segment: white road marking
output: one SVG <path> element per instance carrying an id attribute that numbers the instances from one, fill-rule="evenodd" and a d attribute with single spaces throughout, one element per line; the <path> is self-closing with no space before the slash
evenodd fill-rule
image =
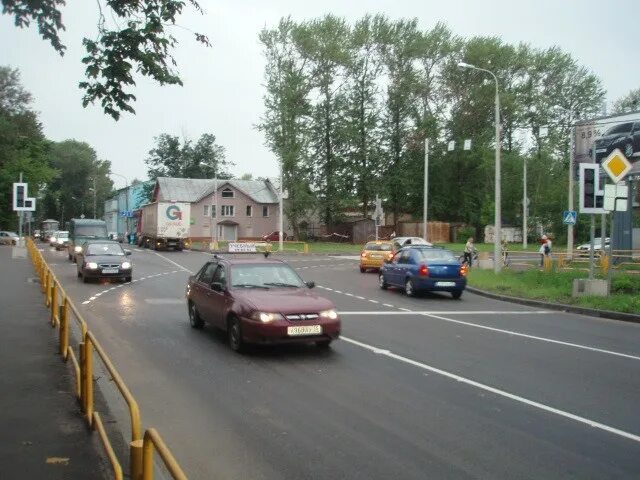
<path id="1" fill-rule="evenodd" d="M 168 258 L 156 252 L 152 252 L 156 255 L 162 258 L 168 262 L 172 264 L 180 269 L 189 273 L 193 274 L 193 272 L 192 272 L 188 269 Z"/>
<path id="2" fill-rule="evenodd" d="M 406 312 L 410 312 L 411 310 L 401 307 L 399 307 L 399 310 L 406 311 Z"/>
<path id="3" fill-rule="evenodd" d="M 345 291 L 344 295 L 351 297 L 354 297 L 354 295 L 350 293 L 346 293 Z"/>
<path id="4" fill-rule="evenodd" d="M 552 314 L 552 311 L 410 311 L 390 311 L 379 310 L 375 311 L 346 311 L 340 313 L 355 315 L 374 315 L 382 313 L 396 315 L 403 315 L 403 316 L 416 314 L 417 315 L 440 315 L 444 314 L 453 315 L 495 315 L 500 314 L 521 315 L 529 315 Z M 388 307 L 393 307 L 393 305 L 387 304 L 381 304 Z M 380 303 L 374 300 L 368 300 L 373 303 Z"/>
<path id="5" fill-rule="evenodd" d="M 369 302 L 376 304 L 380 303 L 376 300 L 370 299 L 369 299 Z"/>
<path id="6" fill-rule="evenodd" d="M 81 303 L 84 305 L 89 304 L 90 302 L 90 300 L 87 300 Z"/>
<path id="7" fill-rule="evenodd" d="M 387 350 L 360 342 L 343 336 L 340 336 L 342 340 L 373 352 L 414 366 L 443 376 L 460 382 L 530 406 L 551 413 L 585 424 L 591 427 L 599 429 L 640 443 L 640 436 L 597 422 L 581 416 L 546 405 L 473 380 L 446 371 L 399 355 L 393 353 Z"/>
<path id="8" fill-rule="evenodd" d="M 342 291 L 338 290 L 334 290 L 334 292 L 341 294 L 344 293 Z"/>
<path id="9" fill-rule="evenodd" d="M 640 356 L 631 355 L 603 349 L 589 346 L 542 337 L 520 333 L 515 331 L 502 329 L 448 318 L 430 313 L 421 313 L 421 315 L 440 320 L 472 327 L 506 334 L 535 340 L 550 343 L 556 344 L 607 354 L 635 360 L 640 360 Z"/>
<path id="10" fill-rule="evenodd" d="M 388 307 L 395 308 L 394 305 L 386 303 L 384 303 L 381 305 Z"/>

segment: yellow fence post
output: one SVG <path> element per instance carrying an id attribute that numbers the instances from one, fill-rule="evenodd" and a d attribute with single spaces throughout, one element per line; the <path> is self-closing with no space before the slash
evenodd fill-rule
<path id="1" fill-rule="evenodd" d="M 80 402 L 83 413 L 85 410 L 85 400 L 86 396 L 85 389 L 85 373 L 86 368 L 85 363 L 85 355 L 86 333 L 83 337 L 83 342 L 79 343 L 79 363 L 81 372 L 80 377 Z"/>
<path id="2" fill-rule="evenodd" d="M 607 274 L 610 267 L 610 256 L 606 253 L 602 252 L 600 261 L 601 265 L 601 269 L 603 274 Z"/>
<path id="3" fill-rule="evenodd" d="M 146 480 L 148 478 L 153 479 L 153 464 L 151 464 L 151 475 L 149 478 L 146 473 L 147 469 L 143 463 L 144 454 L 143 453 L 144 443 L 142 439 L 138 439 L 130 442 L 130 476 L 132 480 L 143 480 L 143 473 Z"/>
<path id="4" fill-rule="evenodd" d="M 304 254 L 308 254 L 309 252 L 309 248 L 308 243 L 305 242 L 304 245 L 304 250 L 303 248 Z"/>
<path id="5" fill-rule="evenodd" d="M 93 364 L 92 360 L 93 346 L 91 341 L 87 335 L 84 344 L 84 369 L 83 373 L 84 385 L 84 409 L 86 417 L 90 425 L 91 425 L 93 413 Z"/>
<path id="6" fill-rule="evenodd" d="M 51 284 L 51 304 L 50 302 L 51 308 L 51 317 L 50 322 L 52 327 L 56 327 L 57 309 L 58 305 L 57 304 L 57 294 L 56 283 L 54 280 Z"/>
<path id="7" fill-rule="evenodd" d="M 544 266 L 544 271 L 547 272 L 551 272 L 552 270 L 553 265 L 553 261 L 550 255 L 545 255 L 543 264 Z"/>
<path id="8" fill-rule="evenodd" d="M 67 360 L 69 341 L 69 328 L 68 324 L 69 314 L 69 300 L 66 295 L 63 300 L 63 303 L 60 307 L 60 315 L 59 313 L 60 323 L 59 339 L 60 347 L 60 353 L 65 361 Z"/>

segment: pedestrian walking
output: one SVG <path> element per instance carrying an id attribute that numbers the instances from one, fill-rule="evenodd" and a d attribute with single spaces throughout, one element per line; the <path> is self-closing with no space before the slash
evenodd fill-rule
<path id="1" fill-rule="evenodd" d="M 551 249 L 552 243 L 550 239 L 549 239 L 547 235 L 542 235 L 540 242 L 541 244 L 539 251 L 540 255 L 540 266 L 543 267 L 544 265 L 545 257 L 549 257 L 551 254 Z"/>

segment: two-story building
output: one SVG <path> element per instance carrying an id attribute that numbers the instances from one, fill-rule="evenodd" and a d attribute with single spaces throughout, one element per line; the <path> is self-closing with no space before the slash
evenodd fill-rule
<path id="1" fill-rule="evenodd" d="M 278 230 L 279 220 L 279 208 L 278 183 L 272 179 L 263 180 L 209 179 L 194 179 L 161 177 L 157 179 L 153 195 L 153 201 L 187 202 L 191 204 L 190 237 L 193 241 L 208 240 L 215 236 L 220 240 L 233 241 L 240 239 L 256 239 Z"/>

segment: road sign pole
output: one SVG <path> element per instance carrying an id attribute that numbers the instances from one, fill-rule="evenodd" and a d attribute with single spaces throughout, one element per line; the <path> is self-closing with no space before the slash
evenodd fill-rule
<path id="1" fill-rule="evenodd" d="M 592 280 L 594 276 L 594 250 L 595 228 L 595 213 L 590 215 L 591 220 L 590 227 L 590 241 L 589 264 L 589 279 Z"/>
<path id="2" fill-rule="evenodd" d="M 427 214 L 428 200 L 428 177 L 429 155 L 429 140 L 425 139 L 424 147 L 425 149 L 424 175 L 424 181 L 423 204 L 423 238 L 428 241 L 427 234 L 427 224 L 428 218 Z"/>
<path id="3" fill-rule="evenodd" d="M 21 209 L 18 213 L 19 224 L 18 235 L 20 239 L 22 238 L 23 234 L 23 212 Z M 23 184 L 23 174 L 24 173 L 20 172 L 19 177 L 19 182 Z M 26 199 L 26 194 L 25 197 Z"/>
<path id="4" fill-rule="evenodd" d="M 568 206 L 568 210 L 573 211 L 574 203 L 574 195 L 573 191 L 574 185 L 574 164 L 573 160 L 574 155 L 573 140 L 575 137 L 575 128 L 574 126 L 569 142 L 569 165 Z M 568 225 L 567 238 L 567 259 L 571 260 L 574 246 L 573 244 L 574 226 L 570 224 Z"/>

